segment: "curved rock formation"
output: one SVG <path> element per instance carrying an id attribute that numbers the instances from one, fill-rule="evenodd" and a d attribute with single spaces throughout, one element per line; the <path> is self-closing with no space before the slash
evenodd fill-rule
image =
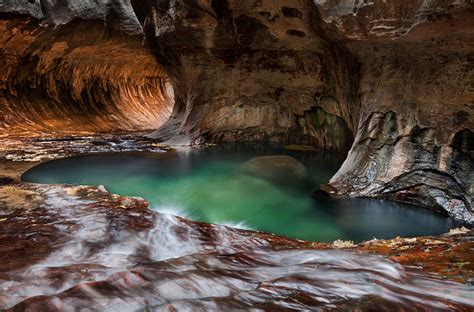
<path id="1" fill-rule="evenodd" d="M 473 62 L 474 5 L 469 0 L 401 0 L 313 0 L 278 1 L 188 0 L 81 1 L 69 0 L 60 1 L 44 0 L 30 4 L 16 0 L 8 0 L 0 7 L 0 11 L 27 14 L 59 26 L 45 28 L 15 17 L 4 20 L 2 59 L 8 66 L 7 74 L 1 77 L 3 124 L 30 124 L 34 128 L 42 121 L 41 128 L 87 128 L 100 130 L 160 128 L 150 136 L 173 143 L 186 144 L 232 141 L 264 141 L 309 144 L 323 148 L 350 151 L 345 164 L 330 182 L 337 192 L 354 196 L 374 196 L 409 202 L 446 212 L 456 219 L 472 224 L 474 119 Z M 137 34 L 143 30 L 147 40 L 160 66 L 156 65 Z M 167 121 L 172 95 L 166 81 L 173 87 L 175 105 Z M 112 53 L 112 60 L 100 53 Z"/>
<path id="2" fill-rule="evenodd" d="M 474 117 L 474 91 L 472 83 L 474 79 L 473 53 L 474 49 L 474 7 L 470 1 L 330 1 L 318 0 L 324 18 L 351 40 L 345 44 L 363 64 L 360 84 L 361 114 L 356 139 L 345 163 L 330 183 L 342 193 L 359 196 L 376 196 L 419 204 L 429 208 L 447 211 L 453 218 L 474 223 L 472 212 L 474 181 Z"/>
<path id="3" fill-rule="evenodd" d="M 204 141 L 262 141 L 298 143 L 317 145 L 321 147 L 347 150 L 351 143 L 359 112 L 358 89 L 359 63 L 346 49 L 329 37 L 316 8 L 310 0 L 285 2 L 251 1 L 166 1 L 150 2 L 149 14 L 144 20 L 144 28 L 150 45 L 172 80 L 176 97 L 175 109 L 169 122 L 151 136 L 175 143 L 196 143 Z"/>
<path id="4" fill-rule="evenodd" d="M 30 18 L 13 15 L 4 15 L 0 22 L 0 67 L 4 70 L 0 71 L 0 128 L 10 131 L 35 130 L 61 132 L 59 133 L 93 131 L 140 130 L 155 129 L 165 122 L 170 115 L 173 101 L 173 91 L 166 75 L 142 41 L 142 36 L 122 32 L 130 28 L 115 25 L 123 31 L 117 31 L 100 21 L 78 20 L 87 16 L 64 16 L 60 21 L 70 20 L 67 25 L 60 26 L 48 23 L 46 18 L 40 23 Z"/>
<path id="5" fill-rule="evenodd" d="M 315 145 L 325 148 L 342 148 L 350 142 L 357 128 L 356 140 L 344 165 L 330 183 L 338 192 L 358 196 L 376 196 L 420 204 L 429 208 L 447 212 L 456 219 L 472 223 L 473 157 L 473 68 L 472 64 L 474 19 L 473 6 L 469 1 L 332 1 L 316 0 L 320 13 L 310 1 L 252 1 L 203 1 L 196 3 L 188 1 L 151 1 L 148 18 L 144 20 L 145 29 L 153 50 L 172 78 L 177 96 L 175 109 L 169 122 L 152 136 L 173 142 L 262 140 L 296 142 Z"/>

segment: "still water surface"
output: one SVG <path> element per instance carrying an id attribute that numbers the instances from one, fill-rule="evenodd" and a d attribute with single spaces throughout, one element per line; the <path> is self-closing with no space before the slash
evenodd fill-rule
<path id="1" fill-rule="evenodd" d="M 57 160 L 45 163 L 30 170 L 22 178 L 26 181 L 44 183 L 61 183 L 103 185 L 110 191 L 121 195 L 140 196 L 150 201 L 153 210 L 179 215 L 192 220 L 228 225 L 273 233 L 293 238 L 327 242 L 339 239 L 359 241 L 375 238 L 408 237 L 443 233 L 456 225 L 450 219 L 420 208 L 387 201 L 367 199 L 344 199 L 336 200 L 315 197 L 311 194 L 319 185 L 328 181 L 342 163 L 344 155 L 324 152 L 292 151 L 273 146 L 226 145 L 222 146 L 163 153 L 123 153 L 92 155 Z M 301 161 L 306 167 L 309 178 L 299 185 L 283 185 L 243 173 L 241 165 L 254 157 L 264 155 L 289 155 Z"/>

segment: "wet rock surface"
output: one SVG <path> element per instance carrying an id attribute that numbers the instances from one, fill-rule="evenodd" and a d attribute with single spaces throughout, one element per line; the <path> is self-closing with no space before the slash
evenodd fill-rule
<path id="1" fill-rule="evenodd" d="M 371 241 L 356 245 L 350 242 L 337 241 L 332 244 L 311 243 L 262 233 L 191 221 L 170 215 L 153 212 L 144 199 L 112 195 L 103 187 L 14 183 L 0 188 L 0 307 L 15 310 L 63 310 L 69 307 L 103 310 L 128 309 L 241 309 L 258 308 L 266 310 L 285 309 L 351 309 L 355 306 L 365 310 L 375 305 L 381 309 L 397 309 L 422 310 L 431 309 L 470 311 L 474 305 L 471 298 L 472 288 L 466 285 L 474 271 L 472 255 L 472 231 L 457 230 L 446 236 Z M 9 141 L 10 152 L 4 147 L 6 154 L 14 154 L 19 150 L 61 148 L 66 155 L 95 151 L 97 147 L 93 142 L 110 139 L 98 136 L 93 140 L 88 137 Z M 1 161 L 0 173 L 16 177 L 36 162 L 20 157 Z M 129 148 L 157 148 L 142 139 L 123 136 Z M 59 145 L 43 145 L 44 141 Z"/>
<path id="2" fill-rule="evenodd" d="M 0 73 L 0 131 L 19 136 L 2 139 L 0 173 L 17 181 L 21 171 L 39 161 L 90 151 L 130 150 L 130 144 L 107 139 L 94 144 L 95 139 L 25 140 L 31 133 L 39 131 L 63 133 L 155 129 L 164 125 L 151 136 L 177 144 L 228 141 L 276 141 L 344 150 L 350 150 L 347 161 L 329 184 L 341 195 L 381 197 L 408 202 L 445 212 L 454 218 L 472 225 L 473 163 L 473 5 L 471 1 L 198 1 L 108 1 L 25 1 L 7 0 L 0 3 L 0 66 L 6 69 Z M 252 305 L 264 309 L 367 309 L 376 304 L 380 309 L 443 310 L 473 310 L 472 288 L 440 278 L 466 283 L 472 275 L 472 231 L 443 237 L 373 241 L 356 246 L 343 242 L 333 245 L 314 244 L 194 222 L 147 211 L 145 201 L 112 195 L 99 188 L 15 184 L 0 187 L 0 308 L 61 310 L 71 306 L 100 309 L 139 308 L 185 309 L 196 305 L 205 309 L 245 309 Z M 132 147 L 159 148 L 147 140 Z M 355 249 L 391 258 L 354 253 Z M 324 250 L 340 246 L 353 251 Z M 142 28 L 150 48 L 143 45 Z"/>
<path id="3" fill-rule="evenodd" d="M 298 1 L 291 4 L 245 3 L 230 2 L 218 6 L 199 4 L 200 11 L 184 2 L 178 4 L 164 1 L 151 6 L 154 11 L 145 27 L 147 37 L 154 52 L 172 78 L 177 97 L 173 118 L 153 136 L 173 142 L 248 140 L 293 141 L 328 148 L 340 148 L 354 143 L 345 164 L 330 183 L 340 193 L 352 196 L 374 196 L 413 203 L 444 212 L 467 224 L 472 224 L 472 163 L 473 95 L 471 91 L 473 38 L 473 4 L 466 1 L 315 1 L 318 11 L 307 1 Z M 289 60 L 301 66 L 285 67 L 284 60 L 271 67 L 265 67 L 273 59 Z M 264 81 L 280 88 L 273 100 Z M 214 81 L 220 75 L 209 70 L 206 66 L 219 69 L 226 76 Z M 284 124 L 286 128 L 282 137 L 275 126 Z M 295 100 L 288 90 L 297 90 L 299 100 Z M 290 54 L 276 54 L 289 47 L 294 51 Z M 245 81 L 236 82 L 228 77 L 245 77 Z M 294 121 L 286 118 L 287 111 Z M 190 41 L 181 41 L 186 35 Z"/>
<path id="4" fill-rule="evenodd" d="M 0 297 L 0 307 L 15 310 L 31 309 L 63 310 L 69 307 L 106 310 L 123 309 L 239 309 L 258 308 L 267 310 L 282 309 L 340 309 L 377 304 L 379 308 L 421 310 L 431 309 L 468 311 L 473 308 L 472 289 L 461 283 L 447 281 L 433 275 L 428 275 L 417 269 L 405 267 L 383 257 L 354 252 L 352 248 L 335 251 L 335 246 L 291 240 L 266 234 L 189 221 L 169 215 L 155 213 L 148 209 L 145 200 L 112 195 L 100 187 L 20 184 L 16 185 L 18 200 L 26 196 L 38 196 L 38 201 L 27 208 L 1 207 L 0 248 L 1 252 L 0 283 L 3 291 Z M 398 253 L 391 257 L 409 265 L 427 266 L 428 270 L 436 273 L 451 272 L 447 277 L 464 282 L 472 270 L 472 261 L 464 250 L 473 246 L 469 231 L 449 236 L 403 240 L 368 242 L 356 248 L 382 254 Z M 460 260 L 432 266 L 434 256 Z M 13 192 L 2 187 L 0 193 Z M 451 271 L 452 266 L 458 268 L 455 275 Z M 10 204 L 16 202 L 8 198 Z"/>
<path id="5" fill-rule="evenodd" d="M 11 136 L 0 138 L 0 163 L 11 162 L 18 162 L 10 166 L 20 165 L 25 162 L 29 162 L 33 165 L 39 162 L 83 154 L 100 153 L 127 152 L 139 152 L 143 151 L 161 153 L 165 152 L 169 147 L 158 142 L 137 133 L 132 134 L 128 133 L 100 134 L 92 134 L 84 136 L 43 136 L 32 133 L 29 137 L 19 136 Z M 13 168 L 13 173 L 19 169 Z"/>
<path id="6" fill-rule="evenodd" d="M 454 218 L 471 225 L 474 221 L 472 212 L 473 188 L 473 135 L 474 123 L 472 105 L 474 96 L 471 90 L 473 71 L 471 56 L 474 49 L 473 40 L 473 23 L 474 11 L 471 3 L 458 1 L 454 4 L 449 1 L 418 1 L 412 10 L 402 2 L 376 2 L 349 18 L 364 19 L 365 9 L 378 15 L 402 14 L 398 11 L 383 11 L 387 5 L 404 6 L 407 20 L 419 17 L 419 24 L 400 36 L 388 33 L 383 35 L 365 35 L 349 43 L 350 50 L 363 60 L 361 86 L 361 101 L 362 109 L 356 138 L 346 162 L 331 181 L 331 185 L 337 188 L 341 193 L 359 196 L 373 196 L 414 203 L 432 209 L 444 211 Z"/>

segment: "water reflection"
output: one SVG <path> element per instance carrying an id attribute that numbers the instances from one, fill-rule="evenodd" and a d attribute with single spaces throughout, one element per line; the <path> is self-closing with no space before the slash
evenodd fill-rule
<path id="1" fill-rule="evenodd" d="M 425 210 L 397 203 L 377 200 L 361 199 L 330 200 L 311 196 L 312 191 L 331 177 L 339 167 L 344 156 L 320 152 L 303 152 L 289 151 L 273 146 L 226 145 L 217 147 L 182 151 L 159 154 L 148 153 L 93 155 L 53 161 L 34 168 L 24 175 L 24 180 L 48 183 L 103 184 L 111 191 L 122 195 L 141 196 L 150 201 L 154 210 L 176 214 L 190 219 L 219 224 L 229 224 L 301 239 L 320 241 L 332 241 L 338 239 L 347 239 L 357 241 L 375 238 L 389 238 L 397 236 L 414 236 L 443 233 L 454 225 L 452 221 L 444 217 Z M 243 163 L 256 156 L 285 154 L 296 158 L 305 164 L 310 177 L 303 184 L 282 186 L 261 178 L 242 173 L 241 168 Z"/>

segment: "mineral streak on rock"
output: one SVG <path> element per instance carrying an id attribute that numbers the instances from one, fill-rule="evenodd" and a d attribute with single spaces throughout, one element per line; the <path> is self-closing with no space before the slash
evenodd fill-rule
<path id="1" fill-rule="evenodd" d="M 18 138 L 11 137 L 5 138 L 0 138 L 0 171 L 5 162 L 13 162 L 17 163 L 17 168 L 21 168 L 22 163 L 31 163 L 31 167 L 36 163 L 60 158 L 97 153 L 139 152 L 162 153 L 168 148 L 151 139 L 143 136 L 139 136 L 138 133 L 128 134 L 115 133 L 111 134 L 97 134 L 85 136 L 40 137 L 36 137 L 29 131 L 29 138 L 22 137 Z"/>
<path id="2" fill-rule="evenodd" d="M 346 45 L 362 63 L 362 73 L 360 83 L 360 98 L 362 107 L 355 141 L 343 166 L 330 182 L 339 192 L 356 196 L 374 196 L 409 202 L 445 212 L 456 219 L 473 225 L 474 155 L 474 90 L 472 84 L 474 77 L 472 54 L 474 50 L 474 5 L 467 1 L 363 1 L 352 1 L 360 6 L 351 13 L 338 10 L 341 23 L 337 25 L 348 38 L 358 32 L 358 40 L 349 40 Z M 386 21 L 391 20 L 397 29 L 403 24 L 419 20 L 410 30 L 402 33 L 372 34 L 369 28 L 376 23 L 381 23 L 381 19 Z M 324 1 L 322 15 L 334 13 L 335 1 Z"/>
<path id="3" fill-rule="evenodd" d="M 3 0 L 0 4 L 0 12 L 5 12 L 22 15 L 29 15 L 41 20 L 46 23 L 52 23 L 56 25 L 66 24 L 75 19 L 86 20 L 100 20 L 105 22 L 110 26 L 118 30 L 124 31 L 128 33 L 138 34 L 143 32 L 130 1 L 114 0 L 33 0 Z"/>
<path id="4" fill-rule="evenodd" d="M 91 138 L 81 138 L 73 144 L 25 140 L 32 133 L 55 132 L 59 135 L 108 131 L 158 129 L 150 136 L 178 144 L 231 141 L 273 141 L 349 151 L 347 160 L 330 183 L 340 194 L 381 197 L 415 203 L 448 213 L 454 218 L 472 224 L 474 136 L 474 76 L 474 3 L 466 0 L 314 0 L 198 0 L 81 1 L 77 0 L 2 0 L 0 6 L 0 149 L 2 182 L 0 194 L 0 309 L 63 310 L 68 307 L 95 309 L 190 309 L 239 310 L 255 307 L 268 310 L 289 309 L 384 309 L 473 311 L 472 287 L 438 278 L 470 284 L 473 270 L 472 232 L 459 230 L 446 236 L 408 239 L 375 240 L 358 245 L 342 242 L 331 245 L 291 240 L 271 235 L 194 222 L 149 211 L 145 200 L 109 194 L 103 187 L 16 184 L 11 181 L 25 165 L 11 165 L 3 159 L 39 161 L 85 151 L 114 150 L 118 147 L 91 148 Z M 138 146 L 149 150 L 160 149 L 151 141 L 125 142 L 123 151 Z M 22 134 L 15 149 L 5 138 L 5 134 Z M 334 249 L 339 247 L 367 252 L 362 254 Z"/>
<path id="5" fill-rule="evenodd" d="M 144 21 L 144 29 L 153 50 L 169 75 L 174 88 L 176 102 L 172 116 L 166 125 L 151 135 L 173 143 L 191 144 L 206 141 L 264 141 L 309 144 L 330 149 L 347 150 L 353 139 L 359 112 L 358 90 L 359 62 L 342 46 L 329 37 L 315 5 L 310 1 L 202 1 L 196 2 L 180 1 L 149 1 L 150 9 Z"/>
<path id="6" fill-rule="evenodd" d="M 334 25 L 344 33 L 344 35 L 351 39 L 362 40 L 377 37 L 394 38 L 406 35 L 417 26 L 423 23 L 452 18 L 451 13 L 455 8 L 472 4 L 472 1 L 466 0 L 411 0 L 413 1 L 399 0 L 314 0 L 314 2 L 320 9 L 323 18 L 326 22 Z"/>

